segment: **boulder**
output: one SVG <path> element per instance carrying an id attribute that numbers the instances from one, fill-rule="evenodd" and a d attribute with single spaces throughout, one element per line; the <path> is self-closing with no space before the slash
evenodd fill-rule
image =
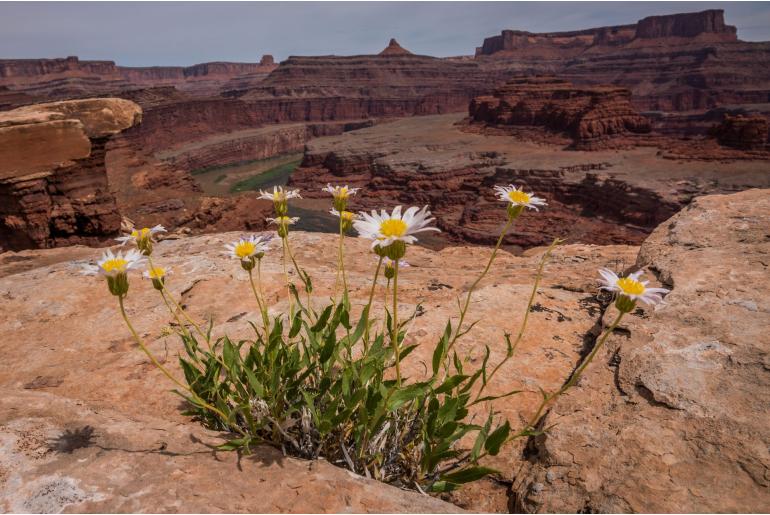
<path id="1" fill-rule="evenodd" d="M 530 442 L 528 465 L 517 475 L 514 487 L 517 508 L 529 512 L 763 512 L 770 503 L 770 359 L 770 312 L 766 293 L 770 285 L 770 190 L 749 190 L 738 194 L 701 197 L 654 231 L 642 246 L 635 266 L 650 269 L 659 280 L 673 290 L 659 308 L 639 310 L 626 318 L 575 389 L 558 401 L 543 422 L 551 432 Z"/>

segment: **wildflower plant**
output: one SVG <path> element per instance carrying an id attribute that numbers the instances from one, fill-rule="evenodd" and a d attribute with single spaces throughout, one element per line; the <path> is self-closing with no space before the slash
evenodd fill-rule
<path id="1" fill-rule="evenodd" d="M 225 250 L 248 275 L 262 324 L 251 322 L 253 336 L 233 341 L 226 335 L 212 338 L 212 321 L 205 329 L 185 311 L 168 289 L 169 269 L 154 265 L 151 258 L 156 229 L 134 231 L 120 240 L 137 246 L 125 254 L 108 252 L 86 271 L 105 276 L 110 293 L 117 298 L 121 315 L 141 350 L 177 387 L 175 391 L 189 402 L 188 413 L 209 427 L 233 434 L 220 448 L 248 452 L 256 445 L 266 444 L 282 449 L 287 454 L 308 459 L 322 458 L 357 473 L 406 488 L 435 492 L 448 491 L 497 471 L 482 465 L 483 457 L 497 455 L 508 442 L 542 433 L 539 423 L 548 405 L 574 385 L 624 315 L 635 309 L 637 300 L 654 306 L 668 290 L 648 287 L 639 272 L 623 277 L 602 269 L 602 287 L 614 293 L 618 316 L 560 389 L 550 393 L 541 390 L 542 401 L 526 425 L 516 430 L 493 410 L 491 402 L 521 392 L 516 390 L 493 396 L 485 391 L 503 365 L 511 359 L 526 330 L 528 319 L 547 262 L 560 240 L 554 240 L 541 257 L 523 320 L 515 337 L 505 335 L 505 353 L 494 368 L 489 366 L 491 351 L 487 345 L 481 365 L 472 368 L 454 345 L 476 325 L 465 321 L 473 292 L 490 270 L 507 232 L 526 209 L 536 210 L 546 205 L 545 201 L 512 185 L 496 187 L 497 196 L 508 205 L 506 222 L 486 264 L 459 303 L 458 319 L 448 320 L 433 349 L 428 371 L 419 377 L 404 376 L 400 365 L 418 346 L 405 344 L 405 334 L 416 312 L 402 321 L 399 316 L 398 291 L 399 270 L 408 266 L 404 260 L 409 246 L 417 242 L 419 233 L 436 230 L 428 206 L 355 213 L 347 211 L 347 200 L 357 189 L 330 185 L 323 189 L 333 195 L 333 213 L 340 218 L 337 283 L 342 276 L 343 294 L 317 310 L 312 303 L 313 283 L 291 251 L 290 226 L 299 219 L 290 217 L 288 200 L 300 197 L 299 191 L 276 188 L 260 195 L 274 203 L 275 218 L 268 219 L 277 229 L 289 305 L 288 311 L 271 314 L 262 287 L 261 261 L 271 255 L 271 236 L 255 235 L 227 244 Z M 184 377 L 180 380 L 157 360 L 133 327 L 123 306 L 129 290 L 129 274 L 147 262 L 146 275 L 175 319 L 184 353 L 178 358 Z M 367 302 L 361 307 L 352 307 L 344 267 L 345 236 L 353 229 L 370 241 L 376 264 Z M 381 271 L 386 279 L 383 313 L 373 313 L 373 301 Z M 306 293 L 304 302 L 288 271 L 290 262 Z M 472 415 L 481 409 L 487 414 L 478 420 Z"/>

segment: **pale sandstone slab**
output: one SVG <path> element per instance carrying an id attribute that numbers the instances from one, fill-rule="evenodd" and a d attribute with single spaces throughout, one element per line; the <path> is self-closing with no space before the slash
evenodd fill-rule
<path id="1" fill-rule="evenodd" d="M 273 451 L 259 450 L 255 459 L 243 459 L 239 471 L 234 455 L 212 455 L 209 449 L 189 440 L 191 434 L 209 444 L 223 441 L 180 414 L 180 404 L 166 381 L 135 347 L 102 280 L 79 275 L 85 249 L 73 248 L 73 261 L 63 261 L 65 249 L 40 252 L 41 267 L 23 271 L 8 259 L 7 276 L 0 280 L 0 333 L 8 335 L 0 344 L 7 363 L 0 377 L 2 438 L 8 443 L 40 426 L 47 440 L 88 425 L 94 429 L 93 444 L 64 457 L 42 450 L 44 459 L 18 473 L 26 484 L 51 476 L 75 478 L 76 484 L 64 484 L 71 498 L 88 497 L 68 510 L 196 511 L 200 509 L 242 511 L 444 511 L 456 508 L 403 492 L 350 477 L 345 471 L 321 464 L 310 464 L 278 457 Z M 516 359 L 501 369 L 497 393 L 520 387 L 528 392 L 496 403 L 495 407 L 517 427 L 535 409 L 537 387 L 558 388 L 574 365 L 601 312 L 594 279 L 596 268 L 634 262 L 636 247 L 572 245 L 557 250 L 545 276 L 530 319 L 530 330 L 521 344 Z M 216 334 L 249 335 L 246 321 L 258 318 L 245 273 L 236 262 L 222 255 L 223 245 L 241 234 L 229 233 L 160 242 L 156 249 L 155 262 L 174 268 L 168 284 L 196 318 L 213 315 Z M 439 252 L 413 247 L 406 258 L 413 264 L 400 275 L 403 318 L 422 302 L 421 312 L 410 329 L 407 341 L 421 344 L 404 366 L 407 375 L 421 375 L 448 316 L 456 315 L 456 297 L 466 289 L 489 255 L 487 248 L 448 248 Z M 471 305 L 468 320 L 486 319 L 457 347 L 478 366 L 486 344 L 492 349 L 491 363 L 496 364 L 504 353 L 503 332 L 516 332 L 523 315 L 535 267 L 544 249 L 533 249 L 521 258 L 502 252 L 489 277 L 483 281 Z M 148 282 L 134 278 L 127 302 L 129 314 L 152 350 L 177 374 L 176 354 L 182 350 L 180 342 L 163 330 L 172 319 Z M 316 308 L 333 293 L 335 236 L 315 233 L 292 233 L 297 260 L 311 272 L 316 288 Z M 356 300 L 364 300 L 376 262 L 365 240 L 348 240 L 348 279 Z M 506 510 L 506 489 L 490 481 L 462 490 L 453 500 L 472 510 Z M 268 300 L 274 313 L 287 306 L 278 251 L 266 256 L 263 268 Z M 520 448 L 510 447 L 491 463 L 509 477 L 521 465 Z M 121 486 L 106 472 L 112 469 L 133 471 L 146 481 L 132 480 Z M 169 456 L 151 451 L 161 439 L 173 453 L 194 453 L 188 456 Z M 177 469 L 206 492 L 200 495 L 171 473 Z M 98 447 L 143 450 L 138 453 L 94 450 Z M 27 497 L 6 497 L 9 503 L 33 502 Z M 377 290 L 377 313 L 385 291 Z M 214 483 L 227 490 L 214 496 Z M 301 500 L 297 501 L 294 486 L 301 485 Z M 262 462 L 278 460 L 286 469 Z M 34 252 L 18 254 L 29 262 Z M 158 493 L 172 489 L 168 499 Z"/>
<path id="2" fill-rule="evenodd" d="M 770 190 L 750 190 L 739 194 L 702 197 L 656 230 L 642 246 L 637 264 L 654 270 L 661 280 L 674 288 L 663 307 L 631 316 L 624 323 L 624 330 L 613 336 L 577 388 L 558 402 L 545 424 L 557 424 L 547 437 L 537 440 L 531 463 L 518 478 L 514 488 L 520 509 L 542 512 L 606 511 L 681 512 L 764 512 L 770 504 L 770 312 L 767 301 L 770 275 Z"/>

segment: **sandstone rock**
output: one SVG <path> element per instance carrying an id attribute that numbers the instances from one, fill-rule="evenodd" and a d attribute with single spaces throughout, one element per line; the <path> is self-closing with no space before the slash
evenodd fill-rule
<path id="1" fill-rule="evenodd" d="M 724 24 L 724 10 L 708 10 L 700 12 L 646 17 L 637 23 L 636 38 L 665 38 L 669 37 L 692 38 L 706 34 L 710 40 L 716 40 L 733 41 L 737 40 L 737 31 L 736 27 Z"/>
<path id="2" fill-rule="evenodd" d="M 660 308 L 635 312 L 625 321 L 575 390 L 558 401 L 543 423 L 554 426 L 548 435 L 531 443 L 529 463 L 517 476 L 514 488 L 519 509 L 535 512 L 746 512 L 763 511 L 770 501 L 768 407 L 770 403 L 770 378 L 768 370 L 770 311 L 767 306 L 770 211 L 770 190 L 751 190 L 733 195 L 703 197 L 659 227 L 642 246 L 636 265 L 645 267 L 673 290 Z"/>
<path id="3" fill-rule="evenodd" d="M 186 418 L 172 388 L 134 345 L 101 278 L 83 278 L 79 271 L 89 249 L 74 247 L 0 256 L 0 332 L 8 337 L 0 340 L 6 371 L 0 380 L 0 506 L 5 511 L 253 511 L 390 511 L 435 512 L 456 510 L 454 506 L 356 477 L 323 462 L 311 463 L 284 457 L 274 450 L 258 447 L 250 457 L 212 451 L 211 446 L 223 442 L 223 437 Z M 638 248 L 571 245 L 558 249 L 548 265 L 530 319 L 530 327 L 518 349 L 517 358 L 504 366 L 492 391 L 499 393 L 519 387 L 528 393 L 507 398 L 494 406 L 516 426 L 532 414 L 538 399 L 537 387 L 557 388 L 575 364 L 601 311 L 594 280 L 596 268 L 634 260 Z M 174 268 L 167 285 L 198 321 L 213 315 L 216 335 L 246 336 L 249 321 L 257 314 L 246 276 L 235 261 L 221 254 L 224 243 L 241 236 L 239 232 L 160 241 L 156 246 L 154 261 Z M 449 248 L 436 252 L 413 246 L 406 257 L 412 266 L 400 274 L 403 317 L 423 305 L 406 338 L 419 346 L 404 365 L 405 375 L 422 376 L 448 316 L 456 316 L 456 302 L 488 259 L 489 248 Z M 542 249 L 536 249 L 519 258 L 502 251 L 489 276 L 480 284 L 468 314 L 469 320 L 484 319 L 456 348 L 478 365 L 486 343 L 492 348 L 490 362 L 496 365 L 505 353 L 504 333 L 518 330 Z M 129 315 L 148 345 L 176 375 L 180 373 L 175 357 L 182 345 L 168 330 L 173 320 L 148 282 L 133 277 L 127 303 Z M 297 260 L 313 277 L 316 307 L 334 294 L 336 235 L 294 232 L 291 240 Z M 351 237 L 346 245 L 348 278 L 357 313 L 366 297 L 376 262 L 366 241 Z M 461 490 L 452 500 L 474 511 L 506 509 L 507 489 L 490 480 Z M 287 307 L 279 250 L 272 250 L 263 262 L 266 295 L 273 315 Z M 509 476 L 521 465 L 520 448 L 510 447 L 490 463 Z M 375 313 L 381 313 L 383 286 L 376 290 Z M 90 249 L 92 259 L 100 254 L 100 249 Z M 486 416 L 481 405 L 477 417 Z"/>
<path id="4" fill-rule="evenodd" d="M 0 114 L 0 199 L 0 247 L 7 249 L 54 246 L 79 242 L 94 242 L 116 234 L 120 226 L 120 217 L 116 210 L 115 200 L 109 190 L 105 168 L 105 146 L 110 136 L 141 121 L 141 108 L 128 100 L 107 98 L 59 102 L 26 107 Z"/>
<path id="5" fill-rule="evenodd" d="M 555 74 L 579 85 L 611 84 L 631 89 L 633 106 L 642 111 L 703 111 L 725 105 L 753 105 L 758 107 L 765 103 L 770 89 L 769 42 L 745 42 L 737 39 L 735 28 L 725 24 L 722 10 L 710 10 L 702 12 L 647 17 L 635 24 L 556 33 L 534 33 L 506 30 L 500 35 L 485 39 L 483 45 L 477 49 L 476 56 L 486 69 L 497 68 L 501 79 L 506 69 L 515 69 L 521 74 Z"/>
<path id="6" fill-rule="evenodd" d="M 326 197 L 320 189 L 329 182 L 364 187 L 351 201 L 355 209 L 378 209 L 403 204 L 418 205 L 429 204 L 443 233 L 431 238 L 432 243 L 463 242 L 494 245 L 505 218 L 493 190 L 494 185 L 514 183 L 547 199 L 549 207 L 538 216 L 516 225 L 504 243 L 524 247 L 547 245 L 553 237 L 567 237 L 569 241 L 599 244 L 640 243 L 658 225 L 699 195 L 770 186 L 765 155 L 727 162 L 672 161 L 653 147 L 630 149 L 620 152 L 609 150 L 584 151 L 564 150 L 565 142 L 556 145 L 522 140 L 511 136 L 468 133 L 458 114 L 404 119 L 309 143 L 302 163 L 291 175 L 290 184 L 301 189 L 305 197 Z"/>
<path id="7" fill-rule="evenodd" d="M 405 49 L 393 38 L 391 38 L 387 47 L 381 51 L 378 55 L 382 56 L 403 55 L 412 55 L 412 53 Z"/>
<path id="8" fill-rule="evenodd" d="M 524 78 L 512 80 L 494 91 L 493 96 L 478 97 L 470 103 L 469 112 L 471 122 L 494 127 L 522 126 L 527 127 L 544 127 L 551 131 L 567 133 L 572 137 L 576 148 L 590 149 L 611 146 L 615 137 L 631 133 L 645 133 L 650 131 L 650 122 L 634 110 L 630 103 L 630 92 L 626 89 L 609 86 L 577 87 L 566 81 L 553 78 Z"/>
<path id="9" fill-rule="evenodd" d="M 767 147 L 768 139 L 768 120 L 763 116 L 758 115 L 750 116 L 743 116 L 739 115 L 735 116 L 725 115 L 723 121 L 717 126 L 712 131 L 721 145 L 740 149 L 755 150 L 763 150 Z"/>

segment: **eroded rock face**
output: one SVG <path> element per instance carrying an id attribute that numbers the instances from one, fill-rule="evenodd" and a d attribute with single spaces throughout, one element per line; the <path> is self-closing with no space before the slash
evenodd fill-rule
<path id="1" fill-rule="evenodd" d="M 768 412 L 770 404 L 770 375 L 768 371 L 770 311 L 767 306 L 770 254 L 770 190 L 751 190 L 737 194 L 703 197 L 659 227 L 643 244 L 636 265 L 650 268 L 662 282 L 672 288 L 664 306 L 629 315 L 581 381 L 580 386 L 558 401 L 543 423 L 554 426 L 547 436 L 531 442 L 529 465 L 517 476 L 514 488 L 518 508 L 532 512 L 761 512 L 770 502 L 770 466 Z"/>
<path id="2" fill-rule="evenodd" d="M 723 10 L 709 10 L 701 12 L 647 17 L 635 24 L 556 33 L 534 33 L 506 30 L 500 35 L 485 39 L 483 45 L 476 50 L 476 58 L 487 68 L 496 68 L 501 72 L 508 68 L 529 74 L 555 74 L 580 85 L 610 84 L 631 89 L 633 106 L 642 111 L 703 111 L 726 105 L 764 104 L 770 91 L 769 42 L 746 42 L 738 40 L 735 27 L 725 24 Z"/>
<path id="3" fill-rule="evenodd" d="M 758 115 L 748 116 L 743 116 L 739 115 L 735 116 L 725 115 L 723 121 L 716 127 L 712 131 L 720 144 L 729 147 L 748 150 L 763 150 L 767 147 L 768 137 L 768 120 L 763 116 Z"/>
<path id="4" fill-rule="evenodd" d="M 506 219 L 492 188 L 496 185 L 512 183 L 545 198 L 550 206 L 541 215 L 516 226 L 504 242 L 524 247 L 548 244 L 555 237 L 566 237 L 573 241 L 599 244 L 626 243 L 639 244 L 658 225 L 699 195 L 770 186 L 765 157 L 742 161 L 720 162 L 672 161 L 652 147 L 629 149 L 621 153 L 613 150 L 564 150 L 565 142 L 554 144 L 526 141 L 506 135 L 468 133 L 458 114 L 405 119 L 309 143 L 301 166 L 293 172 L 289 183 L 301 189 L 304 197 L 327 196 L 321 189 L 327 182 L 364 188 L 352 200 L 353 209 L 391 208 L 399 204 L 430 205 L 443 234 L 437 236 L 444 241 L 494 244 Z"/>
<path id="5" fill-rule="evenodd" d="M 412 53 L 404 48 L 392 37 L 389 42 L 388 46 L 379 53 L 380 56 L 397 55 L 412 55 Z"/>
<path id="6" fill-rule="evenodd" d="M 566 81 L 553 78 L 523 78 L 512 80 L 494 91 L 492 96 L 477 97 L 469 105 L 470 122 L 486 127 L 519 127 L 526 128 L 543 127 L 554 132 L 566 133 L 573 139 L 575 148 L 594 149 L 621 144 L 617 142 L 618 137 L 634 133 L 646 133 L 650 131 L 650 122 L 633 108 L 630 102 L 630 93 L 627 89 L 609 86 L 578 87 Z"/>
<path id="7" fill-rule="evenodd" d="M 77 243 L 92 243 L 116 234 L 120 227 L 120 218 L 114 198 L 109 189 L 105 167 L 106 144 L 111 136 L 140 122 L 142 111 L 135 103 L 121 99 L 91 99 L 79 101 L 67 101 L 26 107 L 0 114 L 0 224 L 0 247 L 11 249 L 47 247 Z"/>

